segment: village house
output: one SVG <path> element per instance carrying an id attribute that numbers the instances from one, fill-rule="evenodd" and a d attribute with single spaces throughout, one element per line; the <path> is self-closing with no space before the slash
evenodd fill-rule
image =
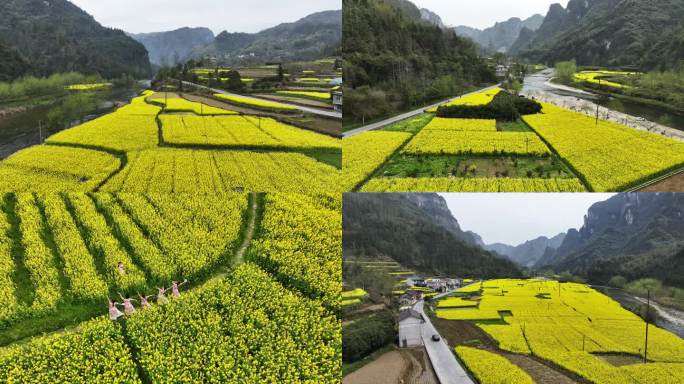
<path id="1" fill-rule="evenodd" d="M 398 323 L 399 325 L 399 347 L 406 348 L 414 347 L 422 345 L 422 328 L 425 321 L 422 314 L 412 309 L 408 309 L 399 313 Z"/>

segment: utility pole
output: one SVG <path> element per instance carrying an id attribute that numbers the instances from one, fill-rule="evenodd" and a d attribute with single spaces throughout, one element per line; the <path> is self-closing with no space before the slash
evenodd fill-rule
<path id="1" fill-rule="evenodd" d="M 645 320 L 646 320 L 645 344 L 644 351 L 644 357 L 643 362 L 646 363 L 647 361 L 648 336 L 649 324 L 649 318 L 648 318 L 650 306 L 650 288 L 647 292 L 647 304 Z"/>
<path id="2" fill-rule="evenodd" d="M 597 106 L 596 111 L 596 127 L 598 126 L 599 112 L 599 108 L 598 99 L 596 105 Z M 599 92 L 601 88 L 601 78 L 599 78 Z"/>

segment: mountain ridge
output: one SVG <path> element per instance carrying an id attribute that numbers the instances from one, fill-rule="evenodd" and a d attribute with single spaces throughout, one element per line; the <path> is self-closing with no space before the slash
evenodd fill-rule
<path id="1" fill-rule="evenodd" d="M 543 16 L 539 14 L 535 14 L 523 20 L 517 17 L 512 17 L 505 21 L 501 22 L 497 22 L 492 26 L 482 30 L 463 25 L 454 27 L 454 31 L 460 35 L 471 39 L 483 48 L 489 51 L 506 53 L 517 40 L 522 30 L 525 29 L 535 31 L 541 26 L 544 20 Z"/>
<path id="2" fill-rule="evenodd" d="M 56 73 L 76 71 L 86 74 L 98 74 L 106 78 L 115 78 L 126 74 L 140 78 L 148 76 L 152 73 L 147 52 L 144 46 L 128 36 L 122 30 L 103 27 L 90 15 L 74 4 L 65 0 L 3 0 L 0 4 L 0 35 L 2 39 L 0 50 L 7 52 L 0 64 L 6 80 L 12 80 L 24 75 L 32 75 L 42 77 Z"/>

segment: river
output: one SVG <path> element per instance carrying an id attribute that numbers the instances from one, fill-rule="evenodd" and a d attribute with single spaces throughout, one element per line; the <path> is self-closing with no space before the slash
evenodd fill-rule
<path id="1" fill-rule="evenodd" d="M 15 152 L 27 147 L 41 143 L 41 136 L 43 140 L 47 137 L 59 131 L 60 130 L 47 130 L 45 124 L 49 112 L 53 107 L 58 106 L 60 102 L 59 101 L 53 105 L 44 105 L 32 108 L 24 112 L 13 113 L 6 117 L 0 119 L 0 159 L 4 159 Z M 103 114 L 111 112 L 118 104 L 127 102 L 137 94 L 137 88 L 123 88 L 109 91 L 104 97 L 103 101 L 99 103 L 97 110 L 90 111 L 90 115 L 86 117 L 87 121 Z"/>
<path id="2" fill-rule="evenodd" d="M 651 301 L 651 308 L 656 311 L 658 316 L 655 322 L 657 326 L 668 330 L 676 334 L 682 338 L 684 338 L 684 312 L 675 309 L 664 307 L 653 301 Z M 624 307 L 634 311 L 634 309 L 646 303 L 646 299 L 634 296 L 624 291 L 616 289 L 610 289 L 602 287 L 593 287 L 609 296 L 620 303 Z"/>
<path id="3" fill-rule="evenodd" d="M 560 96 L 570 97 L 574 97 L 596 103 L 606 108 L 667 126 L 680 131 L 684 131 L 684 116 L 671 113 L 655 107 L 645 105 L 622 99 L 611 97 L 607 99 L 600 98 L 598 95 L 575 88 L 555 85 L 551 86 L 547 83 L 551 78 L 553 74 L 553 69 L 547 69 L 540 72 L 525 77 L 522 94 L 549 93 Z"/>

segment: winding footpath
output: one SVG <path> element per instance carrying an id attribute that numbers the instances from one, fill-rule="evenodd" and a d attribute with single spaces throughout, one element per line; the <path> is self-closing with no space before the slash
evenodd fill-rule
<path id="1" fill-rule="evenodd" d="M 451 102 L 460 98 L 495 88 L 500 86 L 502 84 L 498 84 L 491 86 L 455 97 L 427 106 L 408 112 L 377 122 L 342 133 L 344 138 L 351 137 L 367 131 L 375 130 L 394 123 L 419 115 L 423 113 L 427 109 L 433 108 Z"/>
<path id="2" fill-rule="evenodd" d="M 439 334 L 424 311 L 424 301 L 422 300 L 414 305 L 413 309 L 419 312 L 425 320 L 422 329 L 422 335 L 423 343 L 427 352 L 435 372 L 441 384 L 475 384 L 466 371 L 459 363 L 451 349 L 440 335 L 440 341 L 435 342 L 431 339 L 432 335 Z M 438 298 L 451 293 L 451 291 L 435 297 Z"/>

